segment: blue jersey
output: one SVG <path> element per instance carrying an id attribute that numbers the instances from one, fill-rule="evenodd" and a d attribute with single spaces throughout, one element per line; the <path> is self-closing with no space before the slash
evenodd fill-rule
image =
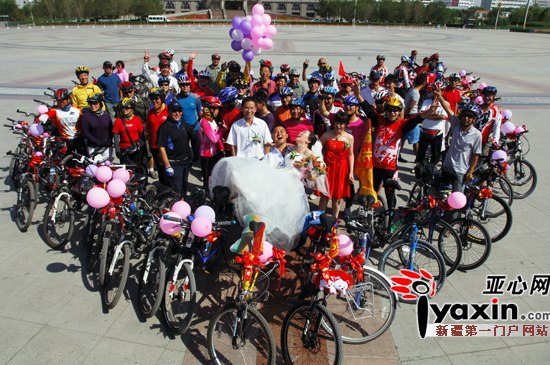
<path id="1" fill-rule="evenodd" d="M 184 95 L 180 94 L 177 99 L 178 103 L 182 106 L 183 112 L 182 116 L 184 121 L 185 121 L 186 125 L 193 126 L 194 131 L 198 131 L 200 124 L 201 111 L 202 107 L 200 99 L 196 94 L 190 93 L 191 94 Z"/>
<path id="2" fill-rule="evenodd" d="M 105 101 L 109 103 L 119 103 L 120 99 L 119 86 L 120 88 L 121 81 L 117 74 L 114 73 L 109 76 L 104 74 L 99 77 L 97 81 L 97 85 L 103 92 Z"/>

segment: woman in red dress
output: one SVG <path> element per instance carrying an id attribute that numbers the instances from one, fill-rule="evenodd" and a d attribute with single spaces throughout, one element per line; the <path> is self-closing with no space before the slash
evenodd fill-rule
<path id="1" fill-rule="evenodd" d="M 322 196 L 320 200 L 319 209 L 326 210 L 329 199 L 332 199 L 332 212 L 337 218 L 340 211 L 340 205 L 342 198 L 349 197 L 350 191 L 350 184 L 354 182 L 353 170 L 354 170 L 353 136 L 345 131 L 349 122 L 349 117 L 345 112 L 341 111 L 334 116 L 333 129 L 323 134 L 321 141 L 323 148 L 324 161 L 327 167 L 327 173 L 330 197 Z"/>

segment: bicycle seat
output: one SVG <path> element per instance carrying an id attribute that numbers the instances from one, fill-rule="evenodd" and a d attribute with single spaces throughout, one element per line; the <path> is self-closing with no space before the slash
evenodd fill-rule
<path id="1" fill-rule="evenodd" d="M 323 229 L 328 230 L 332 228 L 336 222 L 336 218 L 335 216 L 324 213 L 320 215 L 320 223 L 323 228 Z"/>
<path id="2" fill-rule="evenodd" d="M 389 179 L 391 180 L 387 180 L 384 182 L 384 186 L 386 189 L 401 190 L 401 187 L 398 181 L 397 180 Z"/>
<path id="3" fill-rule="evenodd" d="M 251 221 L 249 225 L 250 230 L 255 233 L 260 229 L 263 227 L 265 227 L 265 223 L 261 222 L 253 221 Z"/>
<path id="4" fill-rule="evenodd" d="M 359 204 L 369 209 L 376 200 L 374 196 L 370 195 L 361 195 L 359 198 Z"/>
<path id="5" fill-rule="evenodd" d="M 134 176 L 133 174 L 131 181 L 135 183 L 140 183 L 146 180 L 147 179 L 147 175 L 138 173 L 137 172 Z"/>

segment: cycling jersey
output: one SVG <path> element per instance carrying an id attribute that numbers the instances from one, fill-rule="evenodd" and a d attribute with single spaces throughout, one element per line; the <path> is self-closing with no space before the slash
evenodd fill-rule
<path id="1" fill-rule="evenodd" d="M 383 83 L 385 78 L 388 74 L 388 70 L 387 69 L 384 65 L 380 66 L 376 65 L 372 67 L 370 71 L 371 73 L 374 71 L 378 72 L 380 75 L 380 83 Z"/>
<path id="2" fill-rule="evenodd" d="M 134 115 L 131 119 L 123 122 L 120 118 L 116 118 L 113 129 L 113 133 L 120 135 L 120 141 L 119 145 L 122 150 L 129 148 L 132 144 L 136 143 L 140 139 L 140 135 L 144 132 L 143 126 L 141 120 L 138 116 Z"/>
<path id="3" fill-rule="evenodd" d="M 491 136 L 497 143 L 500 138 L 500 129 L 502 116 L 501 109 L 497 104 L 493 104 L 493 105 L 483 112 L 481 114 L 476 120 L 473 126 L 478 129 L 482 134 L 482 143 L 486 143 Z"/>
<path id="4" fill-rule="evenodd" d="M 398 78 L 397 87 L 398 88 L 407 89 L 411 86 L 408 69 L 406 66 L 400 65 L 394 69 L 394 75 Z"/>
<path id="5" fill-rule="evenodd" d="M 165 122 L 168 117 L 168 111 L 166 106 L 158 113 L 154 109 L 150 109 L 147 114 L 147 118 L 146 127 L 148 135 L 149 143 L 150 147 L 155 149 L 158 148 L 157 142 L 157 138 L 158 130 L 161 124 Z"/>
<path id="6" fill-rule="evenodd" d="M 72 89 L 71 96 L 71 100 L 72 104 L 76 105 L 83 109 L 84 108 L 88 107 L 87 98 L 98 93 L 102 93 L 101 89 L 96 85 L 90 83 L 84 86 L 80 84 L 76 86 Z"/>
<path id="7" fill-rule="evenodd" d="M 73 105 L 64 110 L 56 108 L 51 109 L 46 113 L 56 127 L 62 139 L 66 141 L 73 140 L 80 136 L 80 131 L 82 114 L 82 110 L 78 107 Z"/>

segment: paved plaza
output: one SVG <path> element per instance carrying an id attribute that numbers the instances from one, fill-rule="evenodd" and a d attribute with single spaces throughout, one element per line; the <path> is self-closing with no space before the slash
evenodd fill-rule
<path id="1" fill-rule="evenodd" d="M 519 274 L 529 285 L 533 274 L 550 274 L 550 188 L 546 184 L 550 177 L 550 129 L 547 124 L 550 111 L 550 84 L 548 74 L 550 60 L 549 35 L 480 30 L 418 28 L 285 26 L 279 27 L 274 49 L 261 56 L 271 60 L 276 66 L 287 63 L 300 68 L 306 57 L 314 68 L 318 57 L 324 56 L 336 70 L 341 58 L 347 71 L 367 71 L 374 64 L 376 54 L 385 53 L 389 69 L 398 65 L 400 56 L 416 48 L 422 57 L 438 51 L 449 72 L 471 71 L 489 85 L 498 86 L 501 105 L 513 111 L 515 125 L 527 124 L 531 149 L 526 158 L 537 168 L 538 188 L 529 198 L 513 202 L 513 225 L 510 233 L 493 247 L 490 258 L 481 268 L 468 272 L 456 272 L 449 278 L 434 303 L 487 303 L 494 297 L 485 295 L 486 275 L 506 275 L 508 281 L 516 280 Z M 77 244 L 63 252 L 50 250 L 41 237 L 40 225 L 45 203 L 40 204 L 35 211 L 34 223 L 26 234 L 18 231 L 12 218 L 16 195 L 6 178 L 9 160 L 4 153 L 15 146 L 16 137 L 4 130 L 0 139 L 0 364 L 194 364 L 209 363 L 205 346 L 207 321 L 217 309 L 216 294 L 207 292 L 207 283 L 218 276 L 200 276 L 201 310 L 192 330 L 180 338 L 169 338 L 157 317 L 141 322 L 135 305 L 127 298 L 107 313 L 103 311 L 99 294 L 85 285 L 81 267 L 82 250 Z M 222 60 L 241 59 L 229 46 L 228 27 L 162 25 L 155 27 L 48 27 L 0 29 L 0 119 L 17 117 L 16 109 L 37 110 L 33 98 L 47 99 L 42 95 L 47 87 L 71 87 L 76 65 L 88 65 L 94 77 L 100 76 L 102 61 L 124 59 L 127 71 L 138 73 L 144 50 L 154 55 L 165 48 L 175 48 L 177 58 L 196 50 L 199 54 L 194 67 L 200 69 L 208 65 L 212 52 L 221 54 Z M 345 364 L 512 364 L 544 364 L 550 350 L 549 335 L 530 337 L 419 338 L 414 306 L 400 304 L 391 330 L 375 342 L 359 346 L 345 346 Z M 516 303 L 521 313 L 550 311 L 549 296 L 506 293 L 498 297 L 501 303 Z M 412 163 L 402 165 L 400 175 L 405 187 L 410 187 Z M 533 325 L 550 325 L 548 321 L 532 321 Z M 135 286 L 130 286 L 127 293 L 135 295 Z M 257 74 L 258 58 L 252 62 Z"/>

